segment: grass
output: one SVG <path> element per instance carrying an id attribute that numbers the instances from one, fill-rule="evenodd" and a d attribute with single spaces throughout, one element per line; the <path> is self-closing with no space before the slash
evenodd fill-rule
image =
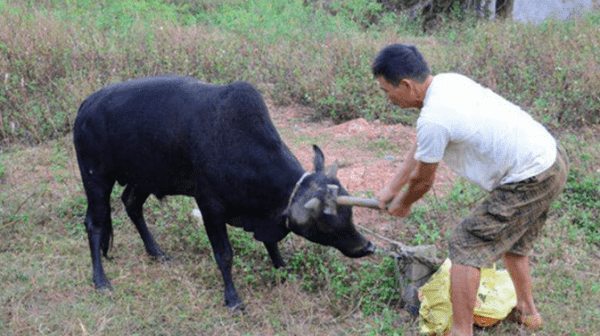
<path id="1" fill-rule="evenodd" d="M 288 268 L 280 271 L 273 270 L 265 249 L 242 230 L 230 228 L 230 238 L 235 251 L 234 280 L 248 308 L 247 314 L 234 317 L 224 308 L 220 276 L 204 231 L 191 214 L 194 204 L 188 197 L 169 197 L 162 201 L 150 198 L 145 210 L 149 225 L 161 246 L 173 257 L 171 261 L 162 264 L 147 257 L 142 243 L 124 211 L 119 199 L 122 188 L 118 186 L 112 194 L 113 222 L 115 229 L 115 242 L 110 254 L 114 259 L 103 264 L 115 288 L 112 292 L 96 292 L 91 284 L 91 269 L 83 224 L 85 203 L 69 135 L 40 146 L 18 148 L 3 155 L 4 181 L 0 194 L 3 216 L 0 232 L 0 280 L 4 284 L 0 299 L 0 330 L 7 335 L 49 334 L 54 335 L 190 334 L 221 335 L 307 334 L 332 335 L 416 335 L 419 324 L 400 308 L 395 261 L 390 258 L 373 258 L 355 261 L 341 257 L 337 251 L 313 244 L 294 236 L 287 237 L 281 246 Z M 574 335 L 593 335 L 600 322 L 598 318 L 600 283 L 598 245 L 588 239 L 598 233 L 596 228 L 574 225 L 573 217 L 586 211 L 598 211 L 595 203 L 588 203 L 566 191 L 556 205 L 543 236 L 536 245 L 532 259 L 535 295 L 537 302 L 548 322 L 544 332 L 549 335 L 568 330 Z M 392 219 L 397 230 L 389 237 L 410 244 L 435 244 L 444 252 L 444 235 L 482 195 L 480 190 L 459 180 L 447 196 L 436 198 L 430 194 L 425 202 L 417 205 L 407 220 Z M 490 329 L 477 330 L 477 335 L 496 334 L 507 335 L 528 334 L 513 324 L 502 324 Z M 569 187 L 590 190 L 589 183 L 578 178 L 582 165 L 574 162 L 575 171 L 569 179 Z M 590 153 L 590 160 L 598 160 L 594 142 L 579 143 L 581 153 Z M 566 147 L 574 144 L 565 140 Z"/>
<path id="2" fill-rule="evenodd" d="M 596 335 L 600 322 L 600 233 L 598 228 L 600 184 L 599 88 L 598 13 L 567 23 L 548 21 L 538 27 L 501 21 L 450 26 L 428 36 L 389 16 L 375 24 L 360 19 L 377 10 L 370 1 L 333 1 L 337 16 L 319 6 L 322 2 L 289 1 L 266 7 L 266 1 L 204 0 L 180 1 L 0 1 L 0 247 L 0 335 L 190 335 L 416 335 L 419 323 L 401 309 L 393 259 L 377 257 L 357 261 L 341 258 L 338 252 L 289 235 L 280 246 L 288 268 L 275 272 L 263 247 L 242 230 L 229 228 L 235 253 L 234 280 L 249 310 L 241 316 L 232 316 L 223 306 L 221 278 L 205 233 L 190 212 L 195 206 L 189 198 L 171 197 L 161 202 L 150 198 L 144 213 L 160 245 L 174 258 L 166 264 L 147 257 L 141 241 L 118 200 L 122 187 L 113 191 L 112 204 L 115 238 L 111 260 L 104 264 L 115 291 L 98 293 L 91 286 L 91 266 L 83 222 L 86 206 L 70 134 L 77 107 L 87 95 L 109 83 L 146 75 L 176 73 L 193 76 L 218 85 L 242 79 L 258 87 L 272 104 L 301 104 L 313 112 L 312 119 L 345 120 L 358 117 L 414 124 L 414 114 L 390 107 L 379 91 L 368 70 L 373 57 L 384 44 L 401 41 L 418 44 L 435 73 L 459 70 L 525 107 L 535 117 L 556 133 L 571 158 L 571 171 L 565 192 L 554 204 L 552 214 L 531 258 L 536 301 L 547 321 L 543 334 Z M 388 218 L 395 228 L 389 238 L 413 244 L 434 244 L 443 252 L 450 230 L 484 194 L 459 178 L 445 197 L 432 193 L 417 205 L 407 220 Z M 401 157 L 397 145 L 384 138 L 364 144 L 347 142 L 339 144 Z M 521 327 L 504 323 L 496 327 L 476 330 L 476 335 L 528 335 Z M 321 136 L 298 138 L 289 131 L 281 134 L 292 143 L 338 141 Z"/>
<path id="3" fill-rule="evenodd" d="M 230 228 L 230 237 L 235 253 L 234 272 L 238 288 L 248 307 L 248 314 L 235 318 L 224 308 L 220 274 L 212 258 L 212 252 L 204 231 L 190 214 L 194 206 L 190 198 L 170 197 L 162 201 L 151 198 L 146 205 L 145 215 L 160 244 L 174 259 L 166 263 L 156 262 L 146 256 L 142 243 L 124 211 L 119 198 L 123 188 L 117 186 L 111 195 L 115 241 L 110 254 L 114 259 L 104 263 L 108 276 L 117 290 L 107 293 L 96 293 L 92 286 L 87 243 L 83 226 L 85 204 L 70 135 L 41 146 L 20 149 L 4 155 L 6 181 L 0 194 L 2 209 L 7 215 L 0 228 L 0 260 L 5 267 L 0 270 L 0 280 L 6 285 L 0 299 L 3 304 L 0 327 L 4 335 L 26 335 L 34 333 L 69 335 L 82 334 L 206 334 L 335 334 L 348 326 L 347 321 L 362 314 L 369 314 L 368 322 L 377 325 L 376 316 L 387 309 L 387 316 L 399 316 L 389 311 L 396 301 L 392 259 L 382 262 L 352 262 L 339 256 L 336 251 L 289 236 L 283 244 L 283 252 L 289 266 L 283 271 L 273 270 L 264 247 L 242 230 Z M 356 322 L 353 330 L 372 332 Z M 23 171 L 24 165 L 32 168 Z M 291 307 L 289 302 L 299 302 Z"/>

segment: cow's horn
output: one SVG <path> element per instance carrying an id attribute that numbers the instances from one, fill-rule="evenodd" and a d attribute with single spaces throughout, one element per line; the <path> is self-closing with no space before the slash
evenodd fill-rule
<path id="1" fill-rule="evenodd" d="M 379 201 L 376 199 L 366 199 L 357 197 L 347 196 L 339 196 L 335 199 L 338 205 L 353 206 L 367 207 L 368 208 L 379 209 Z"/>
<path id="2" fill-rule="evenodd" d="M 304 206 L 306 209 L 310 209 L 317 210 L 320 205 L 320 201 L 318 198 L 314 198 L 314 197 L 312 198 L 304 204 Z"/>

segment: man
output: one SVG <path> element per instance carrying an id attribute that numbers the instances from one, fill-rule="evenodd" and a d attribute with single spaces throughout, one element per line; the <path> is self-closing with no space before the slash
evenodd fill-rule
<path id="1" fill-rule="evenodd" d="M 531 329 L 542 328 L 542 318 L 533 302 L 528 255 L 547 217 L 550 205 L 564 187 L 569 164 L 566 156 L 546 129 L 518 107 L 466 77 L 458 74 L 440 74 L 433 77 L 423 57 L 414 46 L 395 44 L 381 50 L 372 65 L 372 73 L 389 99 L 402 108 L 411 107 L 421 109 L 417 124 L 417 140 L 395 175 L 376 196 L 382 209 L 393 215 L 404 217 L 409 215 L 411 206 L 432 187 L 439 162 L 444 159 L 446 164 L 459 175 L 485 189 L 489 194 L 468 217 L 455 227 L 448 243 L 451 262 L 451 301 L 453 309 L 453 324 L 449 335 L 473 335 L 473 311 L 480 279 L 480 267 L 487 267 L 501 256 L 514 284 L 517 296 L 516 319 Z M 401 188 L 408 183 L 408 189 L 401 194 Z"/>

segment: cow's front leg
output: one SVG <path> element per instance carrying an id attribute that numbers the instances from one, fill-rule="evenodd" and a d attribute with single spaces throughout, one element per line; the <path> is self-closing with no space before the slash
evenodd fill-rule
<path id="1" fill-rule="evenodd" d="M 205 221 L 205 227 L 212 246 L 215 259 L 220 270 L 221 271 L 224 284 L 224 296 L 227 307 L 233 310 L 243 310 L 244 308 L 243 304 L 235 288 L 232 277 L 233 253 L 227 236 L 226 225 L 224 222 L 218 223 L 212 223 L 208 221 Z"/>
<path id="2" fill-rule="evenodd" d="M 286 265 L 283 261 L 279 251 L 277 242 L 264 242 L 264 246 L 265 246 L 272 261 L 273 265 L 276 269 L 278 269 Z"/>
<path id="3" fill-rule="evenodd" d="M 213 250 L 214 256 L 218 266 L 222 274 L 224 285 L 224 292 L 225 302 L 228 308 L 235 311 L 239 311 L 244 309 L 243 304 L 235 288 L 232 278 L 233 252 L 227 234 L 226 224 L 224 216 L 212 213 L 201 207 L 206 231 Z"/>

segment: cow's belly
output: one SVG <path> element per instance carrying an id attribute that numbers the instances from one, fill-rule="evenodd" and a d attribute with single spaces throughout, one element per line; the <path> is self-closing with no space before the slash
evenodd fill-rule
<path id="1" fill-rule="evenodd" d="M 118 173 L 117 181 L 121 185 L 131 185 L 140 190 L 154 195 L 159 199 L 165 196 L 172 195 L 181 195 L 194 196 L 195 194 L 197 179 L 193 176 L 192 171 L 179 166 L 178 169 L 134 170 Z"/>

